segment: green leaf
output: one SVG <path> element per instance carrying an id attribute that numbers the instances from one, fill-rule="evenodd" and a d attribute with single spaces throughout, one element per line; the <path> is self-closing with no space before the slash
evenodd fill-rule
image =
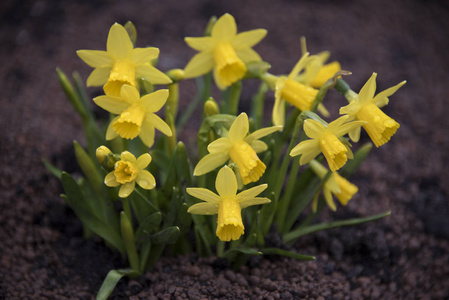
<path id="1" fill-rule="evenodd" d="M 238 254 L 253 255 L 263 255 L 263 253 L 253 248 L 245 247 L 241 247 L 239 248 L 231 249 L 225 252 L 223 256 L 229 260 L 229 261 L 233 261 Z"/>
<path id="2" fill-rule="evenodd" d="M 354 159 L 348 161 L 344 167 L 342 168 L 341 175 L 347 178 L 350 178 L 359 168 L 361 164 L 365 159 L 370 152 L 372 148 L 372 143 L 367 143 L 358 149 L 358 150 L 354 155 Z"/>
<path id="3" fill-rule="evenodd" d="M 98 196 L 101 197 L 102 193 L 103 179 L 98 170 L 99 169 L 77 141 L 73 142 L 76 158 L 78 163 L 81 169 Z"/>
<path id="4" fill-rule="evenodd" d="M 138 257 L 132 225 L 125 212 L 123 210 L 120 215 L 121 225 L 121 233 L 122 237 L 128 257 L 129 262 L 133 270 L 139 270 L 139 257 Z"/>
<path id="5" fill-rule="evenodd" d="M 52 164 L 47 160 L 46 159 L 42 159 L 42 161 L 47 170 L 54 176 L 58 178 L 59 179 L 61 179 L 62 171 L 60 170 Z"/>
<path id="6" fill-rule="evenodd" d="M 176 168 L 177 174 L 179 181 L 186 180 L 187 185 L 191 187 L 193 181 L 192 176 L 193 173 L 190 167 L 190 165 L 187 154 L 186 148 L 183 142 L 178 142 L 176 148 Z"/>
<path id="7" fill-rule="evenodd" d="M 357 218 L 345 220 L 331 222 L 327 222 L 313 225 L 305 227 L 301 227 L 294 230 L 284 235 L 283 238 L 284 243 L 289 243 L 304 235 L 314 233 L 319 231 L 326 230 L 339 227 L 356 225 L 361 224 L 368 222 L 377 220 L 385 217 L 391 214 L 391 211 L 387 211 L 382 213 L 371 216 L 361 218 Z"/>
<path id="8" fill-rule="evenodd" d="M 178 239 L 180 235 L 180 230 L 178 226 L 173 226 L 162 230 L 159 232 L 152 235 L 151 238 L 152 243 L 157 245 L 160 244 L 175 244 Z"/>
<path id="9" fill-rule="evenodd" d="M 134 277 L 139 275 L 140 274 L 131 269 L 120 269 L 118 270 L 113 270 L 109 271 L 109 272 L 104 280 L 100 289 L 96 296 L 96 300 L 104 300 L 108 298 L 109 296 L 113 291 L 118 282 L 123 276 L 127 276 Z"/>
<path id="10" fill-rule="evenodd" d="M 263 254 L 264 255 L 277 255 L 292 258 L 303 261 L 312 261 L 316 259 L 314 256 L 304 255 L 297 253 L 296 253 L 289 251 L 276 248 L 265 248 L 260 250 Z"/>
<path id="11" fill-rule="evenodd" d="M 139 227 L 136 232 L 136 239 L 139 240 L 146 234 L 150 234 L 158 229 L 161 223 L 162 217 L 161 213 L 160 212 L 156 212 L 151 215 L 145 219 Z"/>

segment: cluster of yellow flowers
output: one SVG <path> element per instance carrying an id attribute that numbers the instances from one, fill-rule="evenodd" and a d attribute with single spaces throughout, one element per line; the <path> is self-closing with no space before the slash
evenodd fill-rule
<path id="1" fill-rule="evenodd" d="M 272 114 L 272 126 L 251 132 L 247 113 L 239 114 L 230 127 L 222 130 L 221 136 L 210 143 L 207 148 L 209 153 L 200 159 L 194 170 L 195 177 L 206 174 L 220 167 L 215 184 L 217 194 L 205 188 L 187 188 L 187 193 L 203 201 L 189 207 L 189 213 L 207 215 L 218 214 L 216 234 L 223 241 L 237 240 L 244 232 L 241 211 L 245 207 L 271 202 L 267 197 L 256 197 L 268 187 L 266 183 L 238 192 L 246 185 L 260 180 L 267 167 L 257 155 L 269 149 L 267 144 L 259 139 L 284 129 L 287 102 L 301 111 L 311 111 L 320 89 L 327 81 L 340 75 L 341 68 L 338 62 L 325 63 L 329 57 L 329 51 L 310 56 L 304 45 L 302 57 L 287 76 L 278 76 L 265 72 L 258 77 L 274 91 L 275 99 Z M 125 28 L 117 23 L 110 28 L 106 51 L 80 50 L 76 54 L 94 70 L 87 79 L 87 86 L 102 86 L 105 94 L 94 99 L 97 105 L 114 115 L 107 129 L 106 139 L 111 140 L 117 137 L 130 140 L 138 136 L 146 146 L 153 147 L 156 129 L 168 136 L 174 134 L 169 125 L 156 114 L 165 104 L 169 95 L 169 89 L 161 89 L 141 96 L 139 89 L 139 79 L 155 85 L 172 84 L 171 78 L 153 66 L 152 61 L 158 57 L 160 51 L 153 47 L 135 48 Z M 322 153 L 332 173 L 323 186 L 325 200 L 332 210 L 337 210 L 331 196 L 335 194 L 342 205 L 346 205 L 358 189 L 337 173 L 353 155 L 346 134 L 355 142 L 359 141 L 361 128 L 365 129 L 377 148 L 389 141 L 399 127 L 398 123 L 380 110 L 405 81 L 376 95 L 376 72 L 371 77 L 358 94 L 348 90 L 344 96 L 350 103 L 339 110 L 342 116 L 328 124 L 319 118 L 305 120 L 303 128 L 309 139 L 302 141 L 288 152 L 290 156 L 300 156 L 300 165 L 308 164 L 320 179 L 324 178 L 329 171 L 314 158 Z M 238 33 L 234 18 L 226 13 L 217 20 L 211 29 L 210 36 L 185 38 L 185 42 L 192 48 L 199 51 L 179 74 L 181 79 L 193 78 L 212 72 L 217 87 L 223 90 L 243 79 L 247 72 L 249 63 L 260 62 L 262 58 L 251 48 L 264 38 L 267 32 L 264 28 Z M 126 198 L 133 192 L 136 183 L 144 189 L 152 189 L 157 185 L 153 175 L 145 169 L 151 161 L 151 156 L 147 153 L 137 158 L 128 151 L 124 151 L 104 181 L 107 186 L 114 187 L 120 186 L 119 197 Z M 325 116 L 330 115 L 320 102 L 317 109 Z M 97 152 L 100 157 L 108 151 L 103 145 Z M 316 209 L 316 200 L 312 205 Z"/>

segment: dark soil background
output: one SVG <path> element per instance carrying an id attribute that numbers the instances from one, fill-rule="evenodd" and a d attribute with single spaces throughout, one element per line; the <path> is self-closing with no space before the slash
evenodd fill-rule
<path id="1" fill-rule="evenodd" d="M 161 49 L 159 68 L 163 70 L 184 66 L 195 52 L 184 44 L 183 37 L 201 35 L 210 16 L 229 12 L 236 18 L 240 31 L 266 27 L 269 36 L 255 48 L 272 66 L 272 73 L 287 73 L 300 56 L 300 36 L 306 36 L 311 53 L 328 49 L 344 68 L 354 73 L 345 79 L 357 92 L 373 72 L 378 72 L 378 92 L 407 79 L 407 84 L 392 97 L 385 111 L 402 125 L 390 143 L 372 152 L 353 181 L 361 189 L 347 207 L 324 217 L 331 219 L 370 215 L 391 209 L 392 215 L 382 220 L 362 226 L 332 230 L 300 239 L 293 248 L 300 253 L 316 255 L 316 262 L 298 262 L 292 259 L 273 257 L 252 260 L 237 273 L 215 258 L 199 258 L 194 255 L 163 258 L 154 270 L 136 280 L 123 280 L 111 296 L 115 299 L 362 299 L 449 299 L 449 185 L 447 174 L 449 165 L 448 78 L 449 62 L 447 58 L 449 19 L 449 6 L 446 1 L 324 1 L 254 1 L 119 1 L 95 0 L 91 1 L 5 0 L 0 3 L 0 89 L 1 93 L 0 126 L 0 299 L 93 299 L 109 269 L 125 267 L 124 262 L 97 240 L 83 240 L 80 223 L 60 198 L 61 186 L 43 167 L 41 160 L 44 156 L 68 172 L 77 172 L 71 145 L 73 139 L 83 141 L 80 121 L 59 88 L 55 71 L 56 65 L 69 74 L 77 69 L 85 79 L 91 70 L 74 54 L 77 49 L 105 49 L 107 32 L 114 22 L 134 21 L 139 33 L 138 46 L 154 45 Z M 345 102 L 332 90 L 326 103 L 333 113 Z M 184 90 L 181 107 L 190 101 L 194 91 L 192 83 L 187 82 L 180 87 Z M 199 124 L 193 123 L 181 134 L 191 137 Z M 250 91 L 247 87 L 241 109 L 248 108 Z M 90 89 L 92 97 L 100 90 Z"/>

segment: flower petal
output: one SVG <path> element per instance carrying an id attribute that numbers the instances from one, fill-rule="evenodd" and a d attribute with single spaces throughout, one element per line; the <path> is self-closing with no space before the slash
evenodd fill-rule
<path id="1" fill-rule="evenodd" d="M 268 127 L 257 130 L 246 137 L 245 140 L 247 143 L 251 143 L 255 140 L 257 140 L 266 136 L 277 131 L 281 131 L 283 127 L 284 126 L 270 126 L 272 127 Z"/>
<path id="2" fill-rule="evenodd" d="M 350 116 L 355 116 L 357 113 L 361 108 L 362 107 L 359 101 L 354 101 L 345 106 L 340 108 L 339 113 L 342 114 L 346 114 Z"/>
<path id="3" fill-rule="evenodd" d="M 125 110 L 129 105 L 128 103 L 124 101 L 120 98 L 111 96 L 102 95 L 93 99 L 96 105 L 97 105 L 107 111 L 114 114 L 119 114 Z"/>
<path id="4" fill-rule="evenodd" d="M 267 32 L 267 30 L 263 29 L 255 29 L 237 34 L 236 38 L 232 41 L 232 46 L 237 50 L 241 48 L 252 47 L 258 43 L 266 36 Z"/>
<path id="5" fill-rule="evenodd" d="M 215 186 L 217 191 L 221 198 L 230 198 L 235 196 L 237 192 L 238 186 L 235 174 L 234 173 L 229 167 L 225 166 L 221 168 L 217 175 Z"/>
<path id="6" fill-rule="evenodd" d="M 359 99 L 360 103 L 364 103 L 372 100 L 374 96 L 376 88 L 376 81 L 377 73 L 373 73 L 372 75 L 362 88 L 359 93 Z"/>
<path id="7" fill-rule="evenodd" d="M 138 90 L 134 87 L 126 84 L 123 84 L 120 90 L 120 95 L 122 99 L 131 104 L 139 101 L 140 99 L 140 94 Z"/>
<path id="8" fill-rule="evenodd" d="M 153 126 L 164 134 L 168 136 L 172 136 L 172 132 L 171 129 L 168 124 L 155 114 L 151 113 L 147 113 L 145 117 L 146 121 L 152 124 Z"/>
<path id="9" fill-rule="evenodd" d="M 191 78 L 200 76 L 205 74 L 209 72 L 213 69 L 214 65 L 214 61 L 212 53 L 212 52 L 207 51 L 209 52 L 201 52 L 192 57 L 192 58 L 186 66 L 184 70 L 184 74 L 185 78 Z"/>
<path id="10" fill-rule="evenodd" d="M 247 134 L 249 129 L 249 126 L 248 117 L 246 113 L 241 113 L 232 124 L 229 131 L 229 137 L 230 141 L 234 143 L 236 142 L 243 141 Z"/>
<path id="11" fill-rule="evenodd" d="M 136 66 L 142 65 L 146 63 L 150 63 L 151 61 L 159 56 L 159 49 L 154 47 L 148 47 L 146 48 L 137 48 L 133 49 L 129 57 L 130 61 Z"/>
<path id="12" fill-rule="evenodd" d="M 218 205 L 221 200 L 220 196 L 207 189 L 203 188 L 187 188 L 186 190 L 188 194 L 194 197 L 212 204 L 216 204 Z"/>
<path id="13" fill-rule="evenodd" d="M 325 188 L 323 191 L 324 197 L 327 204 L 330 208 L 332 211 L 336 211 L 336 207 L 332 197 L 331 191 L 330 190 Z"/>
<path id="14" fill-rule="evenodd" d="M 198 51 L 207 51 L 212 50 L 216 43 L 212 37 L 208 36 L 204 37 L 187 37 L 184 39 L 188 46 Z"/>
<path id="15" fill-rule="evenodd" d="M 128 182 L 124 184 L 120 187 L 119 193 L 119 197 L 124 198 L 128 197 L 133 191 L 135 187 L 135 181 L 131 181 L 133 182 Z"/>
<path id="16" fill-rule="evenodd" d="M 309 138 L 315 139 L 319 138 L 326 129 L 322 123 L 316 120 L 308 119 L 307 118 L 304 122 L 304 130 L 306 134 Z"/>
<path id="17" fill-rule="evenodd" d="M 239 202 L 243 202 L 254 198 L 265 190 L 268 186 L 267 184 L 262 184 L 241 192 L 242 193 L 237 194 L 236 197 L 236 198 Z"/>
<path id="18" fill-rule="evenodd" d="M 358 127 L 350 131 L 349 132 L 349 136 L 352 141 L 356 143 L 358 142 L 360 138 L 361 128 L 362 127 Z"/>
<path id="19" fill-rule="evenodd" d="M 364 125 L 368 122 L 364 121 L 354 121 L 352 122 L 351 122 L 344 124 L 335 130 L 333 132 L 335 136 L 340 137 L 351 131 Z"/>
<path id="20" fill-rule="evenodd" d="M 107 81 L 109 77 L 111 69 L 111 67 L 103 67 L 101 68 L 97 68 L 92 71 L 87 80 L 86 85 L 89 87 L 97 86 L 101 86 L 105 84 Z"/>
<path id="21" fill-rule="evenodd" d="M 210 154 L 211 153 L 221 153 L 225 152 L 227 153 L 232 146 L 232 142 L 227 138 L 223 137 L 216 140 L 209 144 L 207 148 Z"/>
<path id="22" fill-rule="evenodd" d="M 156 186 L 156 182 L 154 176 L 149 172 L 145 170 L 140 170 L 136 178 L 136 181 L 139 186 L 143 188 L 148 190 L 152 189 Z"/>
<path id="23" fill-rule="evenodd" d="M 303 154 L 306 152 L 309 152 L 317 148 L 319 149 L 319 143 L 318 141 L 313 139 L 309 139 L 301 142 L 297 145 L 291 150 L 290 155 L 291 156 L 293 157 L 298 155 Z"/>
<path id="24" fill-rule="evenodd" d="M 104 182 L 106 186 L 112 187 L 116 187 L 120 185 L 121 184 L 116 181 L 116 177 L 115 175 L 113 170 L 112 172 L 108 173 L 105 178 Z"/>
<path id="25" fill-rule="evenodd" d="M 263 197 L 257 197 L 252 199 L 251 199 L 241 202 L 240 201 L 240 205 L 241 209 L 243 209 L 250 206 L 263 204 L 270 203 L 271 201 L 270 199 Z"/>
<path id="26" fill-rule="evenodd" d="M 317 148 L 313 148 L 306 152 L 304 152 L 300 158 L 300 165 L 305 165 L 321 153 L 321 150 L 317 144 Z"/>
<path id="27" fill-rule="evenodd" d="M 113 129 L 112 124 L 121 116 L 116 116 L 118 117 L 113 118 L 108 126 L 106 133 L 106 140 L 111 140 L 117 137 L 118 135 Z"/>
<path id="28" fill-rule="evenodd" d="M 133 49 L 133 45 L 126 30 L 122 26 L 117 23 L 115 23 L 110 29 L 107 41 L 107 51 L 112 57 L 122 59 L 127 57 Z"/>
<path id="29" fill-rule="evenodd" d="M 327 127 L 327 131 L 334 133 L 336 135 L 334 132 L 346 122 L 349 118 L 349 116 L 348 115 L 344 115 L 329 123 Z"/>
<path id="30" fill-rule="evenodd" d="M 282 90 L 287 79 L 286 77 L 281 77 L 276 81 L 275 94 L 275 101 L 272 113 L 272 121 L 274 125 L 279 126 L 284 126 L 285 122 L 285 101 L 282 97 Z"/>
<path id="31" fill-rule="evenodd" d="M 156 112 L 160 110 L 166 102 L 169 95 L 169 93 L 168 89 L 162 89 L 146 95 L 141 98 L 141 106 L 145 108 L 148 112 Z"/>
<path id="32" fill-rule="evenodd" d="M 389 88 L 376 95 L 373 100 L 373 103 L 380 108 L 388 104 L 389 101 L 388 97 L 392 95 L 401 87 L 406 83 L 406 81 L 402 81 L 402 82 L 395 86 Z"/>
<path id="33" fill-rule="evenodd" d="M 245 63 L 247 63 L 255 61 L 260 61 L 262 60 L 260 56 L 257 52 L 250 48 L 243 48 L 236 50 L 236 52 L 237 56 Z"/>
<path id="34" fill-rule="evenodd" d="M 145 153 L 140 156 L 139 157 L 136 162 L 136 167 L 141 170 L 144 169 L 151 163 L 152 159 L 151 155 L 149 153 Z"/>
<path id="35" fill-rule="evenodd" d="M 293 79 L 297 77 L 300 71 L 303 70 L 309 61 L 308 58 L 309 54 L 308 52 L 304 54 L 303 55 L 294 67 L 288 76 L 289 79 Z"/>
<path id="36" fill-rule="evenodd" d="M 229 154 L 227 153 L 215 153 L 213 154 L 209 154 L 204 157 L 199 161 L 194 170 L 194 176 L 199 176 L 207 173 L 211 171 L 224 164 L 229 158 Z"/>
<path id="37" fill-rule="evenodd" d="M 172 83 L 172 80 L 165 74 L 159 70 L 148 63 L 149 64 L 139 65 L 141 66 L 136 66 L 136 78 L 140 78 L 142 77 L 149 81 L 150 83 L 154 85 L 163 84 L 168 84 Z"/>
<path id="38" fill-rule="evenodd" d="M 211 34 L 212 38 L 221 42 L 229 41 L 236 36 L 237 32 L 237 28 L 235 20 L 233 16 L 227 13 L 223 15 L 223 16 L 219 18 L 213 27 L 211 31 Z"/>
<path id="39" fill-rule="evenodd" d="M 151 147 L 154 143 L 155 133 L 155 129 L 153 125 L 146 119 L 144 119 L 141 126 L 141 130 L 139 134 L 139 136 L 144 144 L 148 147 Z"/>
<path id="40" fill-rule="evenodd" d="M 112 67 L 113 63 L 113 59 L 108 55 L 106 51 L 98 50 L 80 50 L 76 51 L 77 55 L 88 65 L 94 68 L 105 67 Z"/>
<path id="41" fill-rule="evenodd" d="M 267 144 L 262 141 L 258 140 L 254 140 L 253 142 L 249 143 L 250 145 L 256 153 L 260 153 L 266 151 L 268 148 Z"/>
<path id="42" fill-rule="evenodd" d="M 128 151 L 125 151 L 121 153 L 120 158 L 122 160 L 128 162 L 134 163 L 136 162 L 136 158 L 135 157 L 132 153 Z"/>
<path id="43" fill-rule="evenodd" d="M 197 203 L 190 207 L 189 206 L 188 212 L 193 214 L 208 215 L 213 215 L 218 213 L 218 206 L 217 204 L 205 203 Z"/>

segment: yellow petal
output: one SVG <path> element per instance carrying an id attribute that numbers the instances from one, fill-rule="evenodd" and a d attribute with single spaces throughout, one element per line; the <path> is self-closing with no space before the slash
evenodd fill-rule
<path id="1" fill-rule="evenodd" d="M 256 153 L 260 153 L 265 151 L 269 148 L 268 147 L 263 141 L 257 140 L 252 141 L 254 142 L 249 143 L 249 144 L 253 149 Z"/>
<path id="2" fill-rule="evenodd" d="M 78 50 L 76 53 L 85 63 L 94 68 L 105 67 L 112 67 L 113 61 L 113 59 L 108 55 L 106 51 L 96 50 Z"/>
<path id="3" fill-rule="evenodd" d="M 258 43 L 266 36 L 267 32 L 267 30 L 263 29 L 254 29 L 256 30 L 252 30 L 244 32 L 239 33 L 232 42 L 233 47 L 237 50 L 237 49 L 244 48 L 248 48 L 252 47 Z"/>
<path id="4" fill-rule="evenodd" d="M 105 84 L 108 80 L 111 69 L 110 67 L 104 67 L 100 68 L 97 68 L 92 71 L 87 80 L 86 85 L 89 87 L 97 86 L 101 86 Z"/>
<path id="5" fill-rule="evenodd" d="M 376 95 L 373 100 L 373 103 L 380 108 L 388 104 L 389 100 L 388 97 L 392 95 L 401 87 L 407 82 L 405 81 L 403 81 L 397 85 L 387 89 Z"/>
<path id="6" fill-rule="evenodd" d="M 111 140 L 117 137 L 118 135 L 113 129 L 112 125 L 119 119 L 119 115 L 112 120 L 108 126 L 106 134 L 106 140 Z"/>
<path id="7" fill-rule="evenodd" d="M 249 129 L 249 125 L 248 118 L 246 114 L 247 113 L 241 113 L 236 119 L 231 126 L 229 132 L 229 138 L 233 144 L 234 143 L 239 141 L 243 141 L 247 134 Z"/>
<path id="8" fill-rule="evenodd" d="M 128 162 L 135 163 L 136 161 L 136 159 L 134 155 L 128 151 L 125 151 L 121 153 L 120 158 L 122 160 Z"/>
<path id="9" fill-rule="evenodd" d="M 236 195 L 236 199 L 241 203 L 252 199 L 254 198 L 265 190 L 268 186 L 267 184 L 262 184 L 241 192 L 242 193 L 240 193 Z"/>
<path id="10" fill-rule="evenodd" d="M 200 76 L 205 74 L 209 72 L 213 69 L 214 65 L 214 61 L 212 52 L 207 51 L 209 52 L 201 52 L 195 55 L 189 62 L 186 66 L 184 70 L 184 74 L 185 78 L 191 78 Z"/>
<path id="11" fill-rule="evenodd" d="M 214 68 L 213 71 L 213 75 L 214 81 L 219 89 L 223 91 L 224 90 L 228 87 L 222 82 L 217 68 Z"/>
<path id="12" fill-rule="evenodd" d="M 324 188 L 323 194 L 324 194 L 325 201 L 332 211 L 336 211 L 336 207 L 332 197 L 331 191 L 328 189 Z"/>
<path id="13" fill-rule="evenodd" d="M 223 137 L 216 140 L 209 144 L 207 148 L 210 154 L 211 153 L 221 153 L 228 152 L 230 147 L 232 147 L 232 142 L 227 138 Z"/>
<path id="14" fill-rule="evenodd" d="M 151 147 L 154 143 L 155 133 L 155 129 L 153 125 L 146 119 L 144 119 L 141 126 L 141 130 L 139 134 L 139 136 L 142 141 L 147 147 Z"/>
<path id="15" fill-rule="evenodd" d="M 160 110 L 166 102 L 169 95 L 169 93 L 168 89 L 162 89 L 146 95 L 141 98 L 141 102 L 142 100 L 141 106 L 145 108 L 148 112 L 156 112 Z"/>
<path id="16" fill-rule="evenodd" d="M 207 36 L 205 37 L 187 37 L 184 39 L 187 44 L 192 48 L 198 51 L 207 51 L 212 50 L 216 43 L 212 37 Z"/>
<path id="17" fill-rule="evenodd" d="M 240 49 L 236 49 L 235 51 L 238 57 L 245 63 L 253 62 L 256 61 L 260 61 L 262 60 L 260 56 L 257 52 L 250 48 L 244 48 Z"/>
<path id="18" fill-rule="evenodd" d="M 143 188 L 148 190 L 152 189 L 156 186 L 156 182 L 154 176 L 149 172 L 145 170 L 140 170 L 137 176 L 136 181 L 139 186 Z"/>
<path id="19" fill-rule="evenodd" d="M 223 16 L 219 18 L 213 27 L 211 31 L 211 35 L 214 40 L 217 40 L 221 42 L 226 42 L 230 41 L 236 36 L 237 30 L 236 23 L 234 17 L 229 14 L 224 14 Z"/>
<path id="20" fill-rule="evenodd" d="M 308 58 L 309 54 L 308 52 L 304 54 L 294 67 L 288 76 L 288 79 L 293 79 L 297 77 L 300 71 L 304 69 L 308 62 Z"/>
<path id="21" fill-rule="evenodd" d="M 156 68 L 152 66 L 149 64 L 143 64 L 145 65 L 136 66 L 136 78 L 140 78 L 142 77 L 149 81 L 150 83 L 154 85 L 163 84 L 168 84 L 172 83 L 172 80 L 165 74 Z"/>
<path id="22" fill-rule="evenodd" d="M 215 153 L 213 154 L 209 154 L 202 158 L 198 163 L 194 170 L 194 176 L 199 176 L 207 173 L 211 171 L 224 164 L 229 158 L 229 154 L 227 153 Z"/>
<path id="23" fill-rule="evenodd" d="M 361 108 L 362 106 L 359 101 L 354 101 L 345 106 L 340 108 L 339 113 L 342 114 L 348 115 L 352 117 L 354 117 L 358 112 Z"/>
<path id="24" fill-rule="evenodd" d="M 257 197 L 255 198 L 240 202 L 240 206 L 242 210 L 243 209 L 247 207 L 255 205 L 259 205 L 269 203 L 271 202 L 271 200 L 267 198 L 263 197 Z"/>
<path id="25" fill-rule="evenodd" d="M 275 94 L 275 101 L 272 113 L 272 121 L 274 125 L 280 126 L 284 126 L 285 120 L 285 101 L 282 97 L 282 90 L 285 83 L 287 79 L 286 77 L 282 77 L 276 81 Z"/>
<path id="26" fill-rule="evenodd" d="M 119 186 L 121 184 L 116 181 L 116 177 L 114 173 L 114 171 L 108 173 L 105 178 L 104 182 L 106 186 L 113 187 Z"/>
<path id="27" fill-rule="evenodd" d="M 124 184 L 120 187 L 119 193 L 119 197 L 124 198 L 128 197 L 133 191 L 135 187 L 135 181 L 131 181 L 133 182 L 128 182 Z"/>
<path id="28" fill-rule="evenodd" d="M 144 63 L 149 63 L 154 59 L 158 57 L 159 53 L 159 49 L 154 47 L 149 47 L 145 48 L 137 48 L 133 49 L 129 57 L 130 61 L 136 66 L 146 64 Z"/>
<path id="29" fill-rule="evenodd" d="M 361 128 L 359 127 L 358 127 L 350 131 L 349 132 L 349 136 L 352 141 L 356 143 L 359 141 L 360 137 Z"/>
<path id="30" fill-rule="evenodd" d="M 325 129 L 324 125 L 320 122 L 316 120 L 308 119 L 304 121 L 304 130 L 306 134 L 309 138 L 317 139 L 318 138 L 324 133 Z"/>
<path id="31" fill-rule="evenodd" d="M 189 207 L 188 212 L 193 214 L 208 215 L 213 215 L 218 213 L 218 204 L 204 203 L 198 203 Z"/>
<path id="32" fill-rule="evenodd" d="M 359 99 L 360 103 L 365 103 L 372 100 L 374 96 L 376 88 L 376 81 L 377 73 L 373 73 L 372 75 L 362 88 L 359 93 Z"/>
<path id="33" fill-rule="evenodd" d="M 298 155 L 303 154 L 306 152 L 309 152 L 315 149 L 315 148 L 319 148 L 319 143 L 317 140 L 313 139 L 309 139 L 301 142 L 297 145 L 291 150 L 290 155 L 291 156 L 293 157 Z"/>
<path id="34" fill-rule="evenodd" d="M 92 100 L 96 103 L 95 104 L 109 112 L 115 114 L 119 114 L 125 110 L 129 105 L 128 103 L 124 101 L 120 98 L 109 96 L 104 95 L 95 98 Z"/>
<path id="35" fill-rule="evenodd" d="M 221 168 L 217 175 L 215 186 L 217 191 L 221 198 L 228 198 L 233 197 L 236 195 L 238 187 L 236 177 L 234 173 L 229 167 L 225 166 Z"/>
<path id="36" fill-rule="evenodd" d="M 220 196 L 207 189 L 203 188 L 187 188 L 186 190 L 188 194 L 194 197 L 207 202 L 218 205 L 221 200 Z"/>
<path id="37" fill-rule="evenodd" d="M 318 147 L 314 148 L 313 148 L 306 152 L 304 152 L 300 158 L 300 165 L 304 165 L 309 162 L 315 158 L 321 153 L 321 149 Z"/>
<path id="38" fill-rule="evenodd" d="M 155 114 L 151 113 L 147 113 L 146 116 L 146 121 L 152 124 L 153 126 L 164 134 L 168 136 L 172 136 L 172 132 L 171 129 L 165 121 L 163 121 L 160 117 Z"/>
<path id="39" fill-rule="evenodd" d="M 131 104 L 139 101 L 140 99 L 140 94 L 138 90 L 135 87 L 125 84 L 121 86 L 120 94 L 121 98 L 127 102 Z"/>
<path id="40" fill-rule="evenodd" d="M 139 157 L 136 162 L 136 167 L 141 170 L 145 168 L 151 163 L 152 159 L 151 155 L 149 153 L 145 153 L 140 156 Z"/>
<path id="41" fill-rule="evenodd" d="M 364 121 L 352 121 L 354 122 L 349 122 L 347 123 L 342 125 L 333 131 L 334 134 L 338 137 L 340 137 L 353 130 L 366 124 L 366 122 Z"/>
<path id="42" fill-rule="evenodd" d="M 130 39 L 128 34 L 124 28 L 124 27 L 116 23 L 110 29 L 107 41 L 107 51 L 112 57 L 117 58 L 126 58 L 130 54 L 133 49 L 133 45 Z"/>
<path id="43" fill-rule="evenodd" d="M 281 131 L 283 127 L 284 126 L 270 126 L 272 127 L 268 127 L 260 129 L 248 135 L 245 139 L 245 140 L 247 143 L 251 143 L 255 140 L 257 140 L 266 136 L 277 131 Z"/>

